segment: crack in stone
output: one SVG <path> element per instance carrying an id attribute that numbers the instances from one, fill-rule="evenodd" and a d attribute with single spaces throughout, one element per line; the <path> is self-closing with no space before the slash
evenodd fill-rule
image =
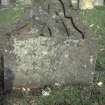
<path id="1" fill-rule="evenodd" d="M 63 1 L 61 0 L 58 1 L 61 3 L 64 14 L 64 17 L 70 19 L 71 22 L 74 28 L 75 29 L 80 33 L 83 39 L 85 38 L 84 32 L 83 32 L 76 26 L 72 17 L 73 16 L 67 16 L 66 13 L 65 7 Z"/>

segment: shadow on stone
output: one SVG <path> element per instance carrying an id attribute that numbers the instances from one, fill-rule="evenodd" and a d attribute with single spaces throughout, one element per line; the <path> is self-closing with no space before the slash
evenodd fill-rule
<path id="1" fill-rule="evenodd" d="M 5 68 L 3 69 L 5 69 L 4 76 L 4 94 L 10 94 L 12 92 L 13 86 L 14 75 L 11 69 L 7 67 Z"/>

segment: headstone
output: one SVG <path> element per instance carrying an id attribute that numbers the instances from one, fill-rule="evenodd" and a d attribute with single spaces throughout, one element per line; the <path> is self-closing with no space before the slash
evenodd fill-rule
<path id="1" fill-rule="evenodd" d="M 94 5 L 97 6 L 103 6 L 104 4 L 104 0 L 94 0 Z"/>
<path id="2" fill-rule="evenodd" d="M 78 0 L 71 0 L 73 7 L 77 9 L 79 7 L 78 5 L 78 3 L 79 5 Z"/>
<path id="3" fill-rule="evenodd" d="M 94 8 L 93 1 L 94 0 L 79 0 L 79 5 L 80 9 L 93 9 Z"/>
<path id="4" fill-rule="evenodd" d="M 7 6 L 7 4 L 8 6 L 10 1 L 8 0 L 1 0 L 1 5 Z"/>
<path id="5" fill-rule="evenodd" d="M 44 2 L 44 0 L 38 0 L 40 1 L 35 1 L 35 5 L 33 7 L 34 14 L 33 15 L 32 20 L 23 24 L 24 25 L 17 24 L 15 27 L 17 28 L 4 35 L 1 35 L 3 42 L 1 41 L 1 45 L 5 44 L 4 48 L 4 52 L 5 58 L 4 60 L 5 64 L 5 85 L 9 82 L 8 78 L 12 79 L 13 85 L 14 86 L 18 87 L 25 86 L 32 87 L 30 86 L 35 86 L 54 85 L 55 83 L 66 84 L 74 84 L 79 83 L 88 84 L 92 83 L 95 68 L 96 54 L 96 47 L 93 35 L 80 21 L 78 13 L 70 8 L 67 0 L 52 0 Z M 8 74 L 8 70 L 11 71 L 10 75 Z M 4 42 L 5 39 L 5 43 Z"/>

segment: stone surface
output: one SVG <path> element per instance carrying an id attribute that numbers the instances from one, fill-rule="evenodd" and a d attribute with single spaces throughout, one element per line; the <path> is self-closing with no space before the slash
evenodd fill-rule
<path id="1" fill-rule="evenodd" d="M 89 31 L 80 21 L 78 13 L 70 8 L 68 4 L 67 0 L 63 1 L 66 6 L 65 10 L 67 15 L 73 17 L 75 24 L 79 29 L 85 33 L 85 37 L 84 39 L 79 31 L 75 29 L 75 28 L 70 20 L 64 16 L 64 12 L 61 3 L 57 0 L 53 0 L 45 2 L 39 0 L 39 2 L 36 1 L 35 7 L 34 5 L 32 20 L 31 19 L 29 23 L 33 23 L 31 25 L 29 24 L 26 26 L 14 31 L 12 31 L 8 34 L 2 35 L 0 35 L 2 40 L 6 41 L 0 42 L 1 44 L 1 48 L 4 49 L 5 59 L 4 58 L 5 66 L 5 87 L 10 87 L 6 84 L 12 84 L 9 86 L 41 86 L 58 83 L 63 84 L 69 84 L 82 83 L 87 84 L 92 83 L 95 68 L 96 54 L 96 47 L 93 34 L 89 32 Z"/>
<path id="2" fill-rule="evenodd" d="M 93 1 L 94 0 L 80 0 L 80 1 L 79 5 L 80 9 L 93 9 L 94 8 Z"/>
<path id="3" fill-rule="evenodd" d="M 104 0 L 94 0 L 94 5 L 97 6 L 103 6 L 104 4 Z"/>
<path id="4" fill-rule="evenodd" d="M 32 0 L 18 0 L 18 2 L 23 3 L 26 5 L 31 5 L 32 4 Z"/>
<path id="5" fill-rule="evenodd" d="M 9 6 L 9 0 L 1 0 L 1 5 L 7 6 L 8 4 Z"/>
<path id="6" fill-rule="evenodd" d="M 15 85 L 19 85 L 20 84 L 24 85 L 31 84 L 43 85 L 57 82 L 60 83 L 82 82 L 86 83 L 92 82 L 94 69 L 95 59 L 94 53 L 93 52 L 93 48 L 91 49 L 89 49 L 90 43 L 88 43 L 84 41 L 68 38 L 61 39 L 44 37 L 33 37 L 24 39 L 15 37 L 14 39 L 13 37 L 14 42 L 13 47 L 14 47 L 13 51 L 9 52 L 10 53 L 9 55 L 7 54 L 5 61 L 6 68 L 11 69 L 15 75 L 15 82 L 14 80 Z"/>

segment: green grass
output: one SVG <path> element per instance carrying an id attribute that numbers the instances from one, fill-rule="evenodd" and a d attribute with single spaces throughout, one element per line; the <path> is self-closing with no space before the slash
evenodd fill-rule
<path id="1" fill-rule="evenodd" d="M 7 8 L 3 9 L 5 8 L 1 9 L 0 10 L 0 27 L 3 26 L 5 27 L 14 23 L 18 20 L 19 20 L 19 18 L 23 15 L 23 11 L 22 8 L 21 8 L 18 6 L 16 7 L 12 8 L 14 7 Z"/>
<path id="2" fill-rule="evenodd" d="M 17 96 L 17 98 L 15 95 L 15 97 L 11 95 L 11 96 L 5 98 L 4 104 L 5 103 L 7 105 L 14 105 L 12 104 L 19 105 L 105 105 L 105 86 L 103 91 L 99 91 L 103 89 L 99 88 L 96 85 L 92 86 L 81 86 L 77 85 L 79 86 L 60 87 L 56 87 L 51 89 L 51 92 L 49 96 L 43 96 L 41 93 L 36 95 L 28 95 L 24 93 L 23 92 L 23 96 L 21 93 L 21 96 Z"/>
<path id="3" fill-rule="evenodd" d="M 98 41 L 98 46 L 99 44 L 98 48 L 99 46 L 98 51 L 98 53 L 96 66 L 96 70 L 102 70 L 100 71 L 105 70 L 105 7 L 97 7 L 92 10 L 81 11 L 81 17 L 85 25 L 86 24 L 89 26 L 93 24 L 93 26 L 89 28 L 97 35 L 95 36 Z"/>

